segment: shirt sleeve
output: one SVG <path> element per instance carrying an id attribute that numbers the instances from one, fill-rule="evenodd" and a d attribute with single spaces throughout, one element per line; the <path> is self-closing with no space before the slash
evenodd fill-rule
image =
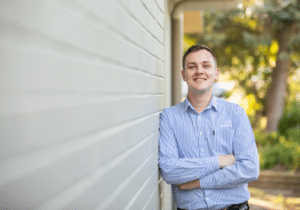
<path id="1" fill-rule="evenodd" d="M 206 175 L 219 170 L 219 163 L 218 156 L 216 156 L 205 158 L 179 158 L 178 150 L 175 136 L 169 121 L 167 114 L 164 110 L 160 115 L 160 126 L 159 149 L 159 159 L 158 163 L 160 168 L 161 175 L 165 181 L 169 184 L 180 184 L 199 179 Z"/>
<path id="2" fill-rule="evenodd" d="M 242 184 L 248 183 L 257 179 L 259 175 L 259 162 L 258 153 L 252 128 L 248 117 L 243 109 L 240 106 L 236 114 L 237 116 L 237 124 L 233 141 L 233 152 L 236 159 L 235 164 L 224 168 L 216 172 L 210 174 L 200 179 L 201 188 L 213 189 L 224 188 L 232 188 Z"/>

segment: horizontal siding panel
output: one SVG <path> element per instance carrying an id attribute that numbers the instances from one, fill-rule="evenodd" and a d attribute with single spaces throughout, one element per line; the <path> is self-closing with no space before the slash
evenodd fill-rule
<path id="1" fill-rule="evenodd" d="M 159 200 L 158 196 L 159 192 L 158 189 L 157 187 L 150 197 L 148 201 L 144 206 L 142 210 L 165 210 L 161 208 L 160 207 L 160 198 Z"/>
<path id="2" fill-rule="evenodd" d="M 153 164 L 157 163 L 157 142 L 158 132 L 155 132 L 144 140 L 129 150 L 104 165 L 74 184 L 66 190 L 57 194 L 43 205 L 41 209 L 58 209 L 62 208 L 67 209 L 94 209 L 101 201 L 101 203 L 109 200 L 109 195 L 116 195 L 119 188 L 127 188 L 127 183 L 131 178 L 142 174 L 139 173 L 142 167 L 146 173 L 151 174 L 151 170 L 156 170 L 157 166 Z"/>
<path id="3" fill-rule="evenodd" d="M 0 162 L 0 166 L 3 167 L 0 184 L 4 184 L 18 178 L 19 177 L 27 175 L 50 163 L 54 162 L 68 154 L 74 153 L 84 148 L 88 154 L 95 154 L 99 159 L 97 164 L 102 164 L 137 143 L 139 139 L 143 139 L 148 135 L 158 129 L 158 122 L 159 114 L 157 113 L 123 124 L 98 132 L 93 133 L 65 141 L 58 142 L 57 145 L 51 145 L 46 148 L 35 151 L 30 151 L 27 153 L 16 156 L 9 156 L 5 159 L 4 155 Z M 9 155 L 4 149 L 3 154 Z M 66 155 L 64 151 L 67 151 Z M 43 161 L 39 160 L 42 158 Z"/>
<path id="4" fill-rule="evenodd" d="M 141 139 L 145 139 L 147 137 L 151 134 L 157 131 L 159 127 L 159 114 L 157 113 L 150 116 L 140 119 L 137 121 L 131 122 L 126 126 L 119 126 L 123 129 L 119 131 L 111 131 L 112 135 L 100 135 L 105 136 L 98 144 L 96 149 L 95 154 L 98 153 L 99 163 L 103 164 L 114 158 L 121 153 L 130 148 L 138 144 Z"/>
<path id="5" fill-rule="evenodd" d="M 86 92 L 95 94 L 103 92 L 116 93 L 158 94 L 163 93 L 164 87 L 163 78 L 152 75 L 124 67 L 108 63 L 95 61 L 90 62 L 72 57 L 67 57 L 50 56 L 43 52 L 18 51 L 17 49 L 7 49 L 3 59 L 8 60 L 12 60 L 17 57 L 21 58 L 16 62 L 5 69 L 6 63 L 0 62 L 0 68 L 5 70 L 0 72 L 0 88 L 14 90 L 28 90 L 50 91 L 55 92 L 59 91 L 68 93 L 73 92 L 78 92 L 82 93 Z"/>
<path id="6" fill-rule="evenodd" d="M 145 6 L 151 14 L 156 20 L 159 24 L 161 28 L 164 28 L 164 15 L 162 11 L 161 11 L 159 7 L 156 3 L 155 0 L 141 0 Z"/>
<path id="7" fill-rule="evenodd" d="M 22 154 L 18 156 L 9 156 L 6 158 L 3 157 L 0 162 L 0 166 L 2 172 L 0 175 L 0 186 L 14 181 L 30 175 L 42 169 L 46 166 L 69 156 L 73 156 L 77 157 L 80 152 L 86 154 L 84 158 L 80 161 L 86 160 L 88 163 L 90 159 L 96 158 L 94 162 L 87 166 L 91 167 L 88 171 L 86 168 L 86 172 L 91 171 L 97 166 L 105 163 L 114 158 L 121 153 L 139 143 L 140 139 L 144 139 L 152 133 L 158 130 L 158 122 L 159 114 L 154 114 L 132 122 L 126 123 L 103 132 L 99 132 L 63 142 L 59 144 L 48 147 L 42 150 L 33 151 L 29 153 Z M 85 171 L 79 171 L 84 175 Z"/>
<path id="8" fill-rule="evenodd" d="M 0 62 L 0 144 L 0 205 L 8 209 L 122 209 L 159 209 L 158 162 L 159 115 L 164 106 L 164 16 L 162 6 L 165 2 L 156 0 L 122 0 L 100 1 L 94 0 L 60 1 L 16 0 L 2 2 L 0 7 L 1 21 L 3 25 L 0 35 L 0 58 L 5 62 Z"/>
<path id="9" fill-rule="evenodd" d="M 145 182 L 141 183 L 142 184 L 140 188 L 136 194 L 134 195 L 129 203 L 124 209 L 125 210 L 140 210 L 150 201 L 152 196 L 154 196 L 153 193 L 156 193 L 156 199 L 159 200 L 158 193 L 158 170 L 156 169 L 148 178 Z"/>
<path id="10" fill-rule="evenodd" d="M 150 178 L 152 177 L 156 178 L 156 184 L 155 184 L 157 187 L 157 172 L 158 174 L 157 161 L 158 157 L 157 153 L 158 151 L 156 150 L 151 157 L 148 158 L 146 162 L 145 162 L 135 171 L 120 185 L 119 186 L 108 198 L 106 198 L 104 202 L 95 208 L 95 209 L 99 210 L 106 209 L 123 209 L 129 202 L 135 194 L 146 181 L 150 175 Z M 124 172 L 119 171 L 122 173 Z"/>
<path id="11" fill-rule="evenodd" d="M 155 0 L 155 1 L 159 7 L 161 11 L 164 11 L 164 5 L 165 1 L 164 3 L 165 0 Z"/>
<path id="12" fill-rule="evenodd" d="M 26 113 L 4 116 L 1 117 L 0 126 L 0 144 L 2 145 L 0 148 L 0 153 L 4 153 L 8 154 L 36 148 L 62 140 L 106 128 L 110 126 L 139 118 L 157 112 L 163 108 L 163 96 L 153 96 L 133 96 L 114 98 L 96 103 L 72 107 L 65 107 L 63 108 L 34 113 Z"/>
<path id="13" fill-rule="evenodd" d="M 49 49 L 49 46 L 55 46 L 62 51 L 64 57 L 67 49 L 68 53 L 77 53 L 83 57 L 99 57 L 119 63 L 123 65 L 158 75 L 163 76 L 163 62 L 126 40 L 114 32 L 109 30 L 105 25 L 97 24 L 93 23 L 82 17 L 58 7 L 57 5 L 46 2 L 37 1 L 34 7 L 30 7 L 30 4 L 20 3 L 21 9 L 12 8 L 4 9 L 0 8 L 0 12 L 2 16 L 8 23 L 12 29 L 8 28 L 6 32 L 0 35 L 3 41 L 1 45 L 7 43 L 9 48 L 13 46 L 8 43 L 13 40 L 15 45 L 23 45 L 24 39 L 27 39 L 25 43 L 29 44 L 41 49 Z M 43 14 L 36 12 L 36 4 L 38 8 L 43 7 Z M 14 59 L 18 58 L 22 63 L 22 58 L 15 55 Z M 23 33 L 13 33 L 20 30 Z M 62 50 L 60 46 L 65 46 Z M 26 11 L 25 15 L 23 11 Z"/>
<path id="14" fill-rule="evenodd" d="M 12 199 L 16 199 L 16 202 L 10 204 L 7 208 L 18 209 L 18 202 L 28 207 L 33 207 L 41 204 L 54 195 L 69 187 L 77 181 L 83 178 L 82 174 L 91 174 L 89 175 L 98 182 L 89 187 L 98 186 L 97 188 L 101 193 L 95 194 L 94 196 L 93 202 L 97 202 L 107 196 L 109 192 L 115 188 L 141 164 L 157 149 L 157 144 L 158 132 L 155 132 L 137 145 L 120 156 L 114 159 L 110 162 L 95 169 L 91 173 L 90 168 L 97 165 L 97 160 L 84 151 L 69 156 L 53 164 L 49 165 L 41 170 L 28 176 L 7 185 L 1 186 L 0 204 L 7 204 Z M 88 203 L 84 203 L 87 208 L 82 209 L 88 209 Z M 59 208 L 53 207 L 47 209 L 61 209 Z M 94 161 L 89 163 L 88 159 Z M 86 191 L 83 196 L 87 195 Z M 103 189 L 107 189 L 104 192 Z M 7 196 L 3 196 L 4 193 Z M 82 205 L 84 202 L 82 199 Z M 152 163 L 154 158 L 153 156 Z"/>
<path id="15" fill-rule="evenodd" d="M 76 10 L 77 13 L 83 15 L 89 14 L 89 20 L 98 24 L 103 22 L 109 25 L 109 30 L 112 30 L 134 43 L 143 49 L 163 61 L 163 45 L 156 39 L 146 30 L 142 27 L 134 20 L 130 16 L 123 8 L 119 6 L 119 2 L 112 0 L 113 1 L 79 0 L 80 4 L 77 5 Z M 60 1 L 57 3 L 61 4 L 66 3 L 65 1 Z M 70 2 L 73 6 L 74 9 L 74 2 Z M 162 16 L 162 13 L 158 14 Z"/>
<path id="16" fill-rule="evenodd" d="M 148 12 L 148 15 L 146 9 L 139 0 L 117 0 L 120 1 L 126 10 L 131 13 L 134 18 L 139 22 L 147 29 L 148 29 L 150 33 L 152 33 L 154 37 L 156 37 L 158 41 L 162 44 L 164 43 L 164 31 L 159 25 L 156 21 Z"/>

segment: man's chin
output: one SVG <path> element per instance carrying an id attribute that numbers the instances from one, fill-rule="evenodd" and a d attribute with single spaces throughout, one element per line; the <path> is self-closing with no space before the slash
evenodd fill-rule
<path id="1" fill-rule="evenodd" d="M 201 95 L 205 94 L 209 92 L 210 88 L 192 88 L 190 89 L 194 92 L 192 93 L 199 95 L 197 94 Z"/>

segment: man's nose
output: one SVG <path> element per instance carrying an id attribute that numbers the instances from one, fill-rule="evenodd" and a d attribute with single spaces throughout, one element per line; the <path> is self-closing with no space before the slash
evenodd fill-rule
<path id="1" fill-rule="evenodd" d="M 196 71 L 196 73 L 200 74 L 201 73 L 205 70 L 201 67 L 203 66 L 197 66 Z"/>

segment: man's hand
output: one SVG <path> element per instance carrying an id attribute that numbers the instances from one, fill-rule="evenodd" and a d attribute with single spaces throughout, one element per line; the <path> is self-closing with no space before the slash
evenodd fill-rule
<path id="1" fill-rule="evenodd" d="M 195 180 L 185 183 L 181 184 L 178 185 L 179 190 L 180 189 L 185 190 L 189 190 L 197 188 L 200 188 L 200 183 L 199 179 Z"/>
<path id="2" fill-rule="evenodd" d="M 223 168 L 234 164 L 236 160 L 235 159 L 234 155 L 220 155 L 219 158 L 219 162 L 220 168 Z"/>

